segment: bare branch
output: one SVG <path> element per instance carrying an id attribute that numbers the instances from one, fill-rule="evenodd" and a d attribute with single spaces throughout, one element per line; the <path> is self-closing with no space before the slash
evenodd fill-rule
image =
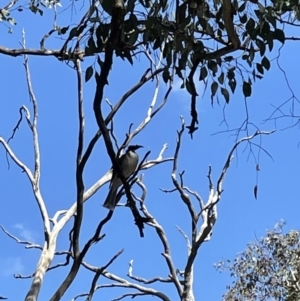
<path id="1" fill-rule="evenodd" d="M 58 218 L 62 215 L 66 214 L 67 212 L 67 210 L 60 210 L 58 211 L 57 211 L 53 217 L 54 218 L 51 218 L 49 219 L 51 223 L 55 226 L 57 224 L 58 220 Z"/>
<path id="2" fill-rule="evenodd" d="M 84 184 L 82 174 L 83 176 L 83 167 L 81 163 L 84 141 L 84 121 L 85 123 L 83 104 L 83 85 L 81 65 L 79 60 L 76 60 L 75 63 L 77 78 L 77 87 L 78 111 L 79 126 L 78 133 L 78 144 L 76 162 L 76 177 L 77 199 L 77 213 L 74 220 L 73 234 L 72 243 L 73 244 L 74 264 L 77 260 L 80 254 L 79 245 L 79 237 L 83 214 L 83 204 Z"/>
<path id="3" fill-rule="evenodd" d="M 0 225 L 0 227 L 5 234 L 14 240 L 18 243 L 27 245 L 31 245 L 32 243 L 28 241 L 25 241 L 21 240 L 15 236 L 13 235 L 5 229 L 3 225 Z"/>
<path id="4" fill-rule="evenodd" d="M 127 276 L 132 279 L 139 282 L 146 284 L 149 284 L 157 282 L 168 283 L 172 283 L 173 281 L 169 278 L 167 278 L 155 277 L 148 280 L 144 278 L 138 277 L 133 275 L 132 270 L 133 272 L 133 260 L 130 260 L 129 264 L 129 268 Z"/>
<path id="5" fill-rule="evenodd" d="M 188 250 L 188 255 L 190 252 L 191 248 L 191 244 L 189 239 L 185 232 L 178 226 L 175 227 L 178 229 L 178 230 L 182 235 L 186 241 L 187 246 Z"/>
<path id="6" fill-rule="evenodd" d="M 186 186 L 183 186 L 183 189 L 190 193 L 191 195 L 195 196 L 195 197 L 198 201 L 200 205 L 201 210 L 203 207 L 204 209 L 204 202 L 202 198 L 196 191 L 192 191 L 191 189 Z"/>
<path id="7" fill-rule="evenodd" d="M 30 119 L 30 115 L 29 111 L 25 105 L 21 105 L 23 106 L 19 109 L 19 112 L 20 116 L 18 121 L 12 132 L 12 134 L 11 136 L 7 141 L 8 144 L 14 137 L 16 132 L 19 128 L 20 125 L 23 118 L 23 116 L 22 112 L 24 111 L 26 114 L 26 119 L 30 128 L 32 128 L 31 122 Z"/>
<path id="8" fill-rule="evenodd" d="M 52 29 L 47 33 L 44 35 L 40 42 L 40 48 L 43 50 L 45 50 L 44 43 L 45 45 L 45 40 L 49 37 L 55 32 L 58 30 L 55 28 L 53 29 Z"/>
<path id="9" fill-rule="evenodd" d="M 195 210 L 191 202 L 189 195 L 185 193 L 183 188 L 178 182 L 176 177 L 178 157 L 181 144 L 181 137 L 184 131 L 185 123 L 183 117 L 181 117 L 182 126 L 180 131 L 177 132 L 178 137 L 177 140 L 176 148 L 174 156 L 173 166 L 172 175 L 172 180 L 175 187 L 178 191 L 180 195 L 181 198 L 188 208 L 192 221 L 192 233 L 195 233 L 197 220 L 198 218 L 195 212 Z"/>
<path id="10" fill-rule="evenodd" d="M 193 236 L 192 242 L 192 246 L 184 271 L 184 278 L 183 301 L 191 300 L 193 292 L 192 290 L 193 278 L 193 264 L 195 259 L 197 255 L 198 250 L 202 243 L 210 239 L 213 227 L 217 219 L 217 204 L 220 199 L 223 190 L 222 189 L 223 182 L 231 161 L 233 157 L 233 154 L 236 149 L 242 142 L 250 140 L 259 135 L 263 135 L 264 134 L 269 135 L 275 131 L 266 132 L 262 131 L 256 131 L 253 135 L 241 139 L 237 142 L 235 144 L 230 151 L 220 176 L 217 182 L 217 187 L 215 191 L 211 177 L 211 166 L 209 166 L 208 178 L 209 180 L 209 189 L 210 191 L 208 200 L 204 208 L 203 206 L 201 212 L 203 222 L 196 237 Z"/>
<path id="11" fill-rule="evenodd" d="M 139 296 L 145 296 L 149 294 L 146 293 L 126 293 L 117 298 L 112 299 L 111 301 L 118 301 L 123 299 L 127 297 L 131 297 L 131 299 L 132 299 Z"/>
<path id="12" fill-rule="evenodd" d="M 116 283 L 109 284 L 105 285 L 105 287 L 115 287 L 132 288 L 136 289 L 136 290 L 147 295 L 151 295 L 155 296 L 164 301 L 171 301 L 167 296 L 161 292 L 154 289 L 145 287 L 138 284 L 135 284 L 128 281 L 120 277 L 106 271 L 104 271 L 103 274 L 104 277 L 111 280 L 116 281 Z M 97 289 L 103 287 L 104 287 L 104 285 L 102 285 L 96 288 Z"/>
<path id="13" fill-rule="evenodd" d="M 19 166 L 26 174 L 32 186 L 34 186 L 34 179 L 32 174 L 29 168 L 16 156 L 10 147 L 2 137 L 0 135 L 0 142 L 3 146 L 6 151 L 17 166 Z"/>
<path id="14" fill-rule="evenodd" d="M 50 223 L 48 213 L 46 208 L 45 203 L 41 194 L 39 185 L 40 173 L 40 155 L 38 135 L 37 129 L 38 109 L 37 101 L 32 87 L 31 78 L 28 62 L 28 57 L 26 54 L 24 57 L 24 63 L 26 75 L 26 79 L 28 88 L 29 95 L 33 105 L 33 120 L 31 126 L 32 133 L 33 137 L 34 155 L 34 173 L 33 178 L 31 182 L 34 194 L 42 216 L 44 226 L 45 242 L 42 253 L 38 262 L 32 283 L 30 288 L 26 296 L 25 301 L 33 301 L 37 300 L 38 296 L 43 280 L 45 274 L 54 256 L 55 248 L 55 244 L 51 244 L 51 248 L 49 248 L 50 243 Z M 22 45 L 23 49 L 25 49 L 25 33 L 23 29 L 22 34 L 23 38 Z"/>
<path id="15" fill-rule="evenodd" d="M 24 65 L 25 69 L 28 88 L 29 95 L 33 105 L 33 120 L 31 129 L 33 134 L 34 155 L 35 163 L 34 168 L 34 172 L 35 184 L 37 188 L 39 187 L 40 171 L 40 154 L 38 136 L 37 128 L 38 110 L 37 101 L 32 87 L 31 78 L 28 62 L 28 57 L 26 54 L 24 57 Z M 25 33 L 23 29 L 23 48 L 25 48 Z"/>
<path id="16" fill-rule="evenodd" d="M 230 163 L 233 157 L 233 154 L 236 149 L 241 143 L 245 141 L 249 141 L 259 135 L 269 135 L 275 132 L 275 130 L 269 131 L 261 131 L 257 130 L 253 135 L 240 139 L 233 147 L 230 152 L 224 165 L 223 169 L 219 178 L 217 182 L 217 190 L 219 194 L 221 194 L 223 181 L 225 177 L 227 171 L 230 165 Z"/>
<path id="17" fill-rule="evenodd" d="M 147 224 L 155 229 L 158 236 L 162 244 L 164 249 L 164 253 L 162 253 L 162 255 L 165 259 L 168 266 L 170 272 L 170 276 L 169 276 L 171 280 L 174 284 L 178 294 L 180 298 L 182 293 L 182 288 L 180 283 L 177 277 L 176 269 L 172 259 L 170 247 L 166 234 L 163 228 L 156 220 L 148 211 L 145 205 L 146 189 L 145 185 L 139 180 L 138 179 L 137 183 L 142 189 L 143 193 L 140 204 L 141 205 L 141 209 L 145 216 L 147 217 L 149 221 Z"/>
<path id="18" fill-rule="evenodd" d="M 105 269 L 107 269 L 119 256 L 123 253 L 124 249 L 123 249 L 118 252 L 118 253 L 114 255 L 106 265 L 101 268 L 99 268 L 96 272 L 92 282 L 90 290 L 86 299 L 86 301 L 91 301 L 93 297 L 93 295 L 96 290 L 96 288 L 97 282 L 99 278 Z"/>
<path id="19" fill-rule="evenodd" d="M 162 148 L 158 156 L 155 160 L 151 160 L 147 161 L 142 165 L 141 169 L 147 169 L 153 167 L 155 165 L 165 162 L 169 161 L 173 161 L 173 158 L 167 158 L 163 159 L 163 154 L 164 152 L 167 148 L 167 144 L 165 143 Z"/>

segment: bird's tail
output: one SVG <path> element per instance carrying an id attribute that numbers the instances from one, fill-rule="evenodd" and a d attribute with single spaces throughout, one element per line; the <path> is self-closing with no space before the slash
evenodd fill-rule
<path id="1" fill-rule="evenodd" d="M 113 211 L 116 205 L 117 188 L 115 188 L 112 184 L 112 187 L 110 189 L 106 199 L 104 203 L 103 204 L 104 207 L 112 211 Z"/>

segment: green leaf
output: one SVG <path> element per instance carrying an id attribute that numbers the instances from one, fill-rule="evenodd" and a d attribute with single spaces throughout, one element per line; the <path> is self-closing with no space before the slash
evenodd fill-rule
<path id="1" fill-rule="evenodd" d="M 252 73 L 253 79 L 255 83 L 256 76 L 256 72 L 255 68 L 253 68 Z"/>
<path id="2" fill-rule="evenodd" d="M 235 72 L 234 72 L 236 68 L 234 67 L 230 67 L 230 69 L 228 69 L 227 76 L 228 79 L 230 80 L 234 78 L 235 78 Z"/>
<path id="3" fill-rule="evenodd" d="M 265 40 L 265 38 L 270 32 L 270 27 L 269 23 L 265 21 L 264 23 L 263 21 L 263 25 L 261 29 L 261 35 Z"/>
<path id="4" fill-rule="evenodd" d="M 65 34 L 68 30 L 69 28 L 69 26 L 61 28 L 58 29 L 58 34 L 61 35 Z"/>
<path id="5" fill-rule="evenodd" d="M 201 81 L 205 79 L 207 77 L 208 73 L 208 72 L 205 66 L 202 66 L 200 73 L 199 81 Z"/>
<path id="6" fill-rule="evenodd" d="M 138 38 L 139 33 L 138 32 L 137 30 L 132 30 L 132 32 L 129 36 L 129 39 L 127 41 L 130 45 L 134 45 L 136 42 Z"/>
<path id="7" fill-rule="evenodd" d="M 163 13 L 168 9 L 169 5 L 168 0 L 162 0 L 161 3 L 162 7 L 162 11 Z"/>
<path id="8" fill-rule="evenodd" d="M 187 56 L 188 54 L 185 50 L 181 55 L 181 57 L 179 59 L 179 66 L 181 70 L 185 70 L 187 61 Z"/>
<path id="9" fill-rule="evenodd" d="M 273 49 L 274 44 L 272 35 L 268 35 L 267 38 L 266 38 L 270 53 Z"/>
<path id="10" fill-rule="evenodd" d="M 199 18 L 199 23 L 201 27 L 205 30 L 206 30 L 207 26 L 207 20 L 203 18 Z"/>
<path id="11" fill-rule="evenodd" d="M 88 46 L 90 49 L 93 54 L 96 50 L 97 48 L 97 47 L 93 38 L 93 36 L 91 36 L 88 41 Z"/>
<path id="12" fill-rule="evenodd" d="M 3 9 L 1 9 L 1 14 L 5 17 L 9 16 L 10 14 L 9 10 Z"/>
<path id="13" fill-rule="evenodd" d="M 244 24 L 246 23 L 248 19 L 247 14 L 242 15 L 244 16 L 240 16 L 240 21 L 243 25 Z"/>
<path id="14" fill-rule="evenodd" d="M 7 21 L 12 25 L 16 25 L 17 24 L 15 20 L 16 19 L 11 18 L 7 18 Z"/>
<path id="15" fill-rule="evenodd" d="M 191 17 L 189 16 L 186 18 L 182 20 L 184 21 L 180 22 L 179 27 L 179 29 L 184 30 L 185 30 L 185 28 L 189 25 L 191 21 Z"/>
<path id="16" fill-rule="evenodd" d="M 233 60 L 234 60 L 233 56 L 227 56 L 222 59 L 226 62 L 229 62 Z"/>
<path id="17" fill-rule="evenodd" d="M 127 4 L 127 12 L 129 12 L 133 13 L 133 12 L 135 5 L 135 1 L 137 0 L 129 0 Z"/>
<path id="18" fill-rule="evenodd" d="M 170 75 L 168 68 L 164 68 L 164 70 L 162 76 L 165 83 L 167 83 L 170 78 L 171 78 Z"/>
<path id="19" fill-rule="evenodd" d="M 261 64 L 257 63 L 256 66 L 258 72 L 262 74 L 264 74 L 264 70 Z"/>
<path id="20" fill-rule="evenodd" d="M 100 1 L 100 2 L 105 12 L 111 16 L 112 14 L 112 5 L 113 1 L 109 0 L 104 0 Z"/>
<path id="21" fill-rule="evenodd" d="M 255 199 L 257 199 L 258 187 L 259 186 L 255 185 L 254 190 L 254 195 Z"/>
<path id="22" fill-rule="evenodd" d="M 218 67 L 216 62 L 212 60 L 208 60 L 208 68 L 213 72 L 213 76 L 215 76 L 218 70 Z"/>
<path id="23" fill-rule="evenodd" d="M 255 21 L 251 18 L 250 18 L 247 23 L 246 25 L 246 29 L 249 34 L 254 30 L 255 25 Z"/>
<path id="24" fill-rule="evenodd" d="M 94 23 L 100 23 L 101 22 L 100 17 L 96 16 L 97 17 L 91 17 L 89 18 L 89 22 Z"/>
<path id="25" fill-rule="evenodd" d="M 245 97 L 247 97 L 251 96 L 252 91 L 252 87 L 251 86 L 248 82 L 244 81 L 243 84 L 243 93 Z"/>
<path id="26" fill-rule="evenodd" d="M 186 81 L 186 88 L 189 93 L 193 96 L 193 93 L 191 85 L 188 79 Z"/>
<path id="27" fill-rule="evenodd" d="M 129 61 L 131 65 L 133 65 L 133 61 L 131 53 L 128 51 L 127 50 L 124 54 L 124 57 Z"/>
<path id="28" fill-rule="evenodd" d="M 261 3 L 257 2 L 258 7 L 260 12 L 263 14 L 265 13 L 265 8 Z"/>
<path id="29" fill-rule="evenodd" d="M 214 35 L 214 31 L 212 26 L 208 23 L 207 22 L 206 31 L 208 35 Z"/>
<path id="30" fill-rule="evenodd" d="M 90 66 L 86 69 L 85 76 L 85 82 L 88 82 L 92 76 L 93 74 L 93 70 L 94 72 L 92 65 Z"/>
<path id="31" fill-rule="evenodd" d="M 222 87 L 221 88 L 221 93 L 224 97 L 225 98 L 227 105 L 229 102 L 229 98 L 230 98 L 228 90 Z"/>
<path id="32" fill-rule="evenodd" d="M 181 69 L 179 67 L 175 66 L 175 74 L 180 78 L 183 80 L 184 80 L 184 78 L 182 74 Z"/>
<path id="33" fill-rule="evenodd" d="M 250 45 L 248 60 L 247 61 L 249 64 L 251 68 L 251 63 L 253 62 L 255 55 L 255 51 L 252 41 Z"/>
<path id="34" fill-rule="evenodd" d="M 69 38 L 70 40 L 74 38 L 74 37 L 78 35 L 78 32 L 77 27 L 73 27 L 70 32 L 69 34 Z"/>
<path id="35" fill-rule="evenodd" d="M 271 69 L 270 68 L 270 62 L 267 57 L 264 57 L 261 62 L 261 65 L 267 70 Z"/>
<path id="36" fill-rule="evenodd" d="M 234 93 L 236 88 L 237 83 L 235 78 L 233 78 L 228 81 L 228 85 L 230 86 L 232 93 Z"/>
<path id="37" fill-rule="evenodd" d="M 158 36 L 155 41 L 153 45 L 153 50 L 155 50 L 161 47 L 162 43 L 160 36 Z"/>
<path id="38" fill-rule="evenodd" d="M 247 1 L 244 1 L 240 7 L 238 8 L 238 12 L 243 12 L 244 11 L 246 7 Z"/>
<path id="39" fill-rule="evenodd" d="M 268 11 L 268 14 L 266 14 L 266 18 L 269 22 L 270 23 L 271 23 L 275 30 L 277 26 L 276 21 L 276 19 L 273 15 L 271 11 Z"/>
<path id="40" fill-rule="evenodd" d="M 218 88 L 218 83 L 214 81 L 211 85 L 211 95 L 212 97 L 215 96 L 216 93 Z"/>
<path id="41" fill-rule="evenodd" d="M 170 44 L 169 42 L 166 42 L 163 50 L 163 58 L 166 58 L 169 52 L 171 51 Z"/>
<path id="42" fill-rule="evenodd" d="M 298 9 L 297 9 L 296 14 L 296 18 L 299 22 L 300 18 L 300 10 Z"/>
<path id="43" fill-rule="evenodd" d="M 101 69 L 103 67 L 103 63 L 104 64 L 99 55 L 97 57 L 97 62 Z"/>
<path id="44" fill-rule="evenodd" d="M 258 39 L 256 39 L 256 44 L 258 47 L 260 51 L 260 55 L 263 56 L 265 54 L 266 48 L 265 43 L 262 41 Z"/>
<path id="45" fill-rule="evenodd" d="M 275 29 L 274 34 L 273 32 L 274 39 L 276 39 L 282 43 L 283 45 L 285 41 L 285 35 L 283 30 L 279 29 Z"/>
<path id="46" fill-rule="evenodd" d="M 224 73 L 222 72 L 218 78 L 219 83 L 222 84 L 224 83 Z"/>

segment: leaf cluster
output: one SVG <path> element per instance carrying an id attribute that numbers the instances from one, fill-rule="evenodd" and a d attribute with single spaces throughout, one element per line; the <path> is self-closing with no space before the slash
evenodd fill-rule
<path id="1" fill-rule="evenodd" d="M 246 250 L 235 258 L 233 262 L 227 261 L 227 263 L 223 262 L 217 265 L 217 269 L 223 269 L 229 270 L 231 275 L 234 279 L 233 283 L 227 287 L 227 291 L 223 298 L 224 301 L 252 300 L 269 300 L 286 301 L 299 300 L 300 296 L 300 284 L 299 280 L 300 272 L 300 231 L 296 230 L 292 230 L 285 234 L 283 232 L 284 223 L 280 221 L 273 230 L 267 232 L 266 236 L 248 245 Z"/>

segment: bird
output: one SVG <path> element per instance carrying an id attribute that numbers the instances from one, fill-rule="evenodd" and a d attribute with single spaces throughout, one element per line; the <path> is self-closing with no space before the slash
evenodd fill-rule
<path id="1" fill-rule="evenodd" d="M 118 160 L 119 165 L 122 171 L 125 178 L 126 179 L 127 179 L 133 174 L 136 169 L 138 164 L 139 158 L 138 154 L 135 151 L 138 149 L 144 147 L 140 145 L 130 145 L 127 149 L 126 153 L 121 156 Z M 116 205 L 116 200 L 118 188 L 122 185 L 122 181 L 118 174 L 116 170 L 113 169 L 112 179 L 110 185 L 110 189 L 106 199 L 104 203 L 103 204 L 104 207 L 112 211 L 113 211 Z"/>

